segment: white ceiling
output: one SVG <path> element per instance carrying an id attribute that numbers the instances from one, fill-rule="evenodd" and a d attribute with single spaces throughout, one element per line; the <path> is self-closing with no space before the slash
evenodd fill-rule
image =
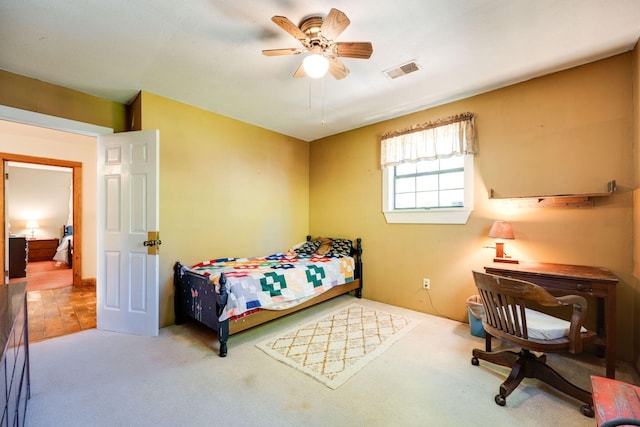
<path id="1" fill-rule="evenodd" d="M 140 89 L 297 138 L 308 141 L 455 100 L 631 50 L 640 36 L 640 0 L 330 0 L 73 0 L 0 0 L 0 69 L 20 74 L 124 103 L 130 101 Z M 371 41 L 375 52 L 368 60 L 344 58 L 343 63 L 352 71 L 348 77 L 337 82 L 330 75 L 318 80 L 292 78 L 304 55 L 263 57 L 262 49 L 300 47 L 300 43 L 272 22 L 272 15 L 284 15 L 296 24 L 311 14 L 326 15 L 333 6 L 346 14 L 352 22 L 337 41 Z M 416 60 L 421 70 L 391 81 L 382 72 L 411 60 Z"/>

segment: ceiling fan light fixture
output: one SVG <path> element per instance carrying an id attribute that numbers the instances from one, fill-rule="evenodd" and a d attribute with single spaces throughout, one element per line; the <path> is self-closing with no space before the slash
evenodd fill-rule
<path id="1" fill-rule="evenodd" d="M 307 56 L 303 61 L 303 67 L 305 72 L 309 77 L 314 78 L 320 78 L 324 76 L 327 72 L 329 68 L 329 62 L 327 58 L 320 54 L 313 53 Z"/>

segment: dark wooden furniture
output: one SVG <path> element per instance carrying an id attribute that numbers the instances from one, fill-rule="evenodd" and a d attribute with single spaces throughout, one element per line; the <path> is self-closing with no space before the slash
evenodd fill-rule
<path id="1" fill-rule="evenodd" d="M 260 310 L 238 318 L 219 321 L 220 316 L 227 302 L 228 297 L 224 273 L 220 279 L 220 289 L 218 294 L 210 281 L 210 277 L 184 270 L 182 265 L 178 261 L 174 266 L 174 303 L 175 323 L 180 324 L 189 319 L 195 320 L 216 331 L 220 343 L 219 356 L 226 357 L 228 336 L 281 317 L 347 293 L 354 291 L 357 298 L 361 298 L 362 284 L 362 263 L 361 259 L 362 251 L 361 241 L 359 237 L 356 241 L 356 247 L 351 248 L 351 254 L 355 260 L 354 281 L 333 288 L 303 303 L 284 310 Z"/>
<path id="2" fill-rule="evenodd" d="M 17 282 L 6 285 L 0 285 L 0 346 L 3 350 L 0 361 L 0 407 L 2 412 L 0 426 L 4 427 L 13 426 L 24 426 L 28 400 L 30 396 L 30 385 L 27 306 L 26 297 L 26 282 Z"/>
<path id="3" fill-rule="evenodd" d="M 499 388 L 499 394 L 495 396 L 495 402 L 502 407 L 506 404 L 506 399 L 525 378 L 535 378 L 584 403 L 580 410 L 584 415 L 593 417 L 592 398 L 591 393 L 569 382 L 546 363 L 546 354 L 538 356 L 531 352 L 554 353 L 568 352 L 575 355 L 582 351 L 584 341 L 595 337 L 595 332 L 581 332 L 587 309 L 587 303 L 584 297 L 577 295 L 554 297 L 543 288 L 530 282 L 473 271 L 473 276 L 484 306 L 483 326 L 486 332 L 486 350 L 474 349 L 472 353 L 472 365 L 479 365 L 479 359 L 512 369 L 509 375 Z M 560 333 L 553 336 L 536 338 L 531 330 L 532 320 L 535 313 L 526 311 L 533 305 L 557 308 L 567 306 L 573 307 L 569 329 L 566 335 Z M 491 352 L 491 340 L 493 336 L 521 348 L 518 353 L 508 350 Z"/>
<path id="4" fill-rule="evenodd" d="M 9 237 L 9 278 L 15 278 L 26 277 L 27 263 L 27 242 L 25 237 Z"/>
<path id="5" fill-rule="evenodd" d="M 597 343 L 600 347 L 604 347 L 604 354 L 606 358 L 606 377 L 615 379 L 616 345 L 616 292 L 618 280 L 607 268 L 598 267 L 532 262 L 522 262 L 518 264 L 494 263 L 484 268 L 487 273 L 509 277 L 532 282 L 553 293 L 568 294 L 589 295 L 597 298 L 597 330 L 599 337 Z"/>
<path id="6" fill-rule="evenodd" d="M 34 239 L 28 241 L 28 259 L 30 262 L 37 261 L 48 261 L 53 260 L 57 248 L 59 244 L 59 239 L 55 238 L 53 239 Z"/>

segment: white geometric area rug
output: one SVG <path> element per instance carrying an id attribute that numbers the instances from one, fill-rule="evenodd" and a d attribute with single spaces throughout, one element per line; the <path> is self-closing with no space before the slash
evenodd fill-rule
<path id="1" fill-rule="evenodd" d="M 255 345 L 272 357 L 311 376 L 332 389 L 336 389 L 354 375 L 362 368 L 381 354 L 417 325 L 419 321 L 356 304 L 352 304 L 338 311 L 306 324 L 292 328 Z"/>

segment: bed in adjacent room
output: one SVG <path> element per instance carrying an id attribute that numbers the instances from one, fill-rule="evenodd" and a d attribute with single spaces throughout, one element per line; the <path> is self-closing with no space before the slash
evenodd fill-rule
<path id="1" fill-rule="evenodd" d="M 73 242 L 73 226 L 69 225 L 65 225 L 63 228 L 63 234 L 54 256 L 52 260 L 56 261 L 56 265 L 66 264 L 68 268 L 72 268 Z"/>
<path id="2" fill-rule="evenodd" d="M 174 267 L 175 305 L 176 325 L 188 319 L 193 319 L 217 331 L 220 344 L 220 356 L 226 356 L 228 336 L 346 293 L 353 292 L 357 298 L 361 297 L 362 284 L 361 239 L 356 239 L 355 243 L 348 239 L 332 239 L 322 238 L 312 239 L 309 235 L 306 241 L 285 252 L 260 257 L 242 258 L 219 258 L 188 266 L 177 262 Z"/>

